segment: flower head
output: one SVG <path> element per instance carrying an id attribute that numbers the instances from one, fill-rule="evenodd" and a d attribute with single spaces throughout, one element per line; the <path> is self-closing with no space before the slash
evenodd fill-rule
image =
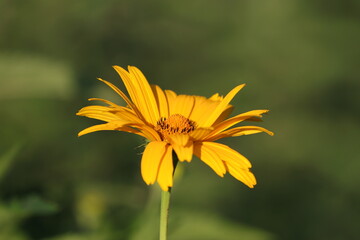
<path id="1" fill-rule="evenodd" d="M 109 106 L 99 106 L 95 105 L 82 108 L 77 114 L 106 122 L 85 129 L 78 134 L 79 136 L 89 133 L 102 130 L 114 130 L 134 133 L 150 140 L 143 153 L 141 163 L 141 173 L 144 180 L 148 185 L 157 182 L 164 191 L 168 191 L 169 187 L 173 187 L 173 174 L 174 170 L 172 153 L 175 152 L 179 161 L 191 162 L 193 155 L 195 155 L 214 170 L 222 178 L 227 171 L 234 177 L 251 188 L 256 184 L 256 179 L 250 171 L 251 163 L 242 155 L 226 145 L 214 142 L 222 138 L 253 134 L 263 132 L 273 135 L 273 133 L 263 128 L 256 126 L 233 126 L 244 121 L 258 121 L 267 110 L 253 110 L 228 118 L 233 109 L 230 102 L 237 93 L 246 85 L 244 84 L 237 86 L 224 97 L 215 94 L 209 98 L 200 96 L 178 95 L 170 90 L 162 90 L 158 85 L 150 85 L 140 70 L 132 66 L 128 66 L 128 71 L 118 66 L 113 66 L 120 76 L 127 90 L 129 97 L 112 83 L 99 79 L 119 94 L 126 103 L 126 107 L 118 105 L 107 100 L 96 98 L 88 99 L 101 101 Z"/>

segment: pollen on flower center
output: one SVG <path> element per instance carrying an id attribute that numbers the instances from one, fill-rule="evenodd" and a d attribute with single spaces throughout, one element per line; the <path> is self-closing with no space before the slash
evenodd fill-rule
<path id="1" fill-rule="evenodd" d="M 183 116 L 180 114 L 175 114 L 173 115 L 172 115 L 167 118 L 163 117 L 158 121 L 157 120 L 157 125 L 155 128 L 157 131 L 164 135 L 177 134 L 175 133 L 183 134 L 187 134 L 195 130 L 196 126 L 196 123 Z"/>

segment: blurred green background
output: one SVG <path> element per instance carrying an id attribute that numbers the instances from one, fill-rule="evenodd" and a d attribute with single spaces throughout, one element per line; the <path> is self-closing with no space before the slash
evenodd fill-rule
<path id="1" fill-rule="evenodd" d="M 140 155 L 144 141 L 136 136 L 117 132 L 98 132 L 78 138 L 76 133 L 98 121 L 75 116 L 76 111 L 86 105 L 88 97 L 101 97 L 121 103 L 118 96 L 95 78 L 101 77 L 121 86 L 121 82 L 111 65 L 133 65 L 139 67 L 151 82 L 180 93 L 209 96 L 216 92 L 225 94 L 236 85 L 247 82 L 247 87 L 231 102 L 236 106 L 235 113 L 266 108 L 272 110 L 260 125 L 275 132 L 274 138 L 263 134 L 227 139 L 223 141 L 249 158 L 259 184 L 252 190 L 229 176 L 222 179 L 198 159 L 180 166 L 172 197 L 169 240 L 279 240 L 358 239 L 360 234 L 360 152 L 359 147 L 360 111 L 360 2 L 356 0 L 330 1 L 321 0 L 209 1 L 68 0 L 60 1 L 38 0 L 0 0 L 0 97 L 1 103 L 0 136 L 0 240 L 148 240 L 157 239 L 158 229 L 159 187 L 146 187 L 140 176 Z"/>

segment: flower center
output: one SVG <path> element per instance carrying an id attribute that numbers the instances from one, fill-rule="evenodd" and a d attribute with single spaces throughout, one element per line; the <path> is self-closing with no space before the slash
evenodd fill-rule
<path id="1" fill-rule="evenodd" d="M 177 134 L 175 133 L 182 134 L 187 134 L 195 130 L 196 126 L 196 123 L 183 116 L 179 114 L 175 114 L 173 115 L 172 115 L 167 118 L 163 117 L 158 121 L 157 120 L 157 125 L 155 128 L 157 131 L 164 135 Z"/>

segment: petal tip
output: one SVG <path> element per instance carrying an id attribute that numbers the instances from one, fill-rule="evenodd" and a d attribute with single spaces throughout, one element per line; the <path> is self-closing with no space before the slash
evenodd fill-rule
<path id="1" fill-rule="evenodd" d="M 128 68 L 129 73 L 131 69 L 136 70 L 141 72 L 140 69 L 135 66 L 129 65 L 127 66 Z"/>
<path id="2" fill-rule="evenodd" d="M 237 86 L 233 89 L 234 91 L 235 89 L 236 93 L 240 91 L 241 89 L 242 91 L 242 87 L 243 88 L 247 85 L 244 83 L 242 84 L 241 84 Z"/>
<path id="3" fill-rule="evenodd" d="M 119 73 L 122 72 L 129 72 L 127 71 L 123 68 L 117 65 L 113 65 L 113 67 L 112 65 L 113 69 Z"/>
<path id="4" fill-rule="evenodd" d="M 154 184 L 155 180 L 153 181 L 147 178 L 145 180 L 144 176 L 142 176 L 144 181 L 146 184 L 147 185 L 149 186 L 150 185 Z"/>

